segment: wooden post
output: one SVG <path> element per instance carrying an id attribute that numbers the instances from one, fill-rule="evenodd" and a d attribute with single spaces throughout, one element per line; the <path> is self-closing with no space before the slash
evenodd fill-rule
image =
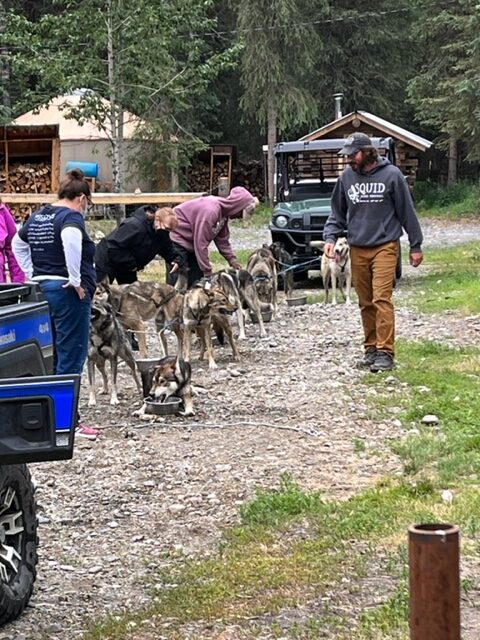
<path id="1" fill-rule="evenodd" d="M 460 640 L 460 589 L 459 566 L 459 529 L 457 525 L 441 524 L 427 524 L 409 526 L 410 636 L 411 640 Z"/>

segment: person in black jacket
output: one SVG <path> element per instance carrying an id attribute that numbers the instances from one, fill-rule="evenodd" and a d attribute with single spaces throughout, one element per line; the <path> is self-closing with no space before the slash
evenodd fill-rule
<path id="1" fill-rule="evenodd" d="M 136 210 L 132 216 L 126 219 L 97 245 L 95 255 L 95 263 L 98 283 L 104 281 L 107 276 L 111 283 L 115 280 L 120 284 L 128 284 L 134 282 L 138 279 L 137 272 L 141 270 L 154 259 L 156 255 L 162 256 L 170 267 L 170 273 L 174 273 L 183 262 L 181 256 L 177 253 L 168 233 L 177 226 L 177 220 L 175 212 L 170 208 L 158 208 L 154 206 L 147 205 Z"/>

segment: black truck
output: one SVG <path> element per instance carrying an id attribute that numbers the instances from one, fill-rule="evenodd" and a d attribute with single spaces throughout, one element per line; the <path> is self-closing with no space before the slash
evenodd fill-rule
<path id="1" fill-rule="evenodd" d="M 80 382 L 80 375 L 58 376 L 52 375 L 53 359 L 53 342 L 48 307 L 36 285 L 28 283 L 22 285 L 0 284 L 0 625 L 13 620 L 23 611 L 31 595 L 36 575 L 37 555 L 37 521 L 34 489 L 27 463 L 67 459 L 72 458 Z"/>
<path id="2" fill-rule="evenodd" d="M 335 184 L 345 165 L 345 157 L 337 155 L 346 140 L 342 138 L 313 141 L 296 141 L 279 143 L 274 147 L 275 169 L 274 179 L 275 187 L 275 203 L 269 227 L 273 243 L 279 243 L 290 256 L 289 262 L 293 265 L 295 281 L 306 280 L 309 270 L 319 270 L 320 250 L 311 246 L 309 242 L 322 240 L 324 227 L 331 210 L 331 195 Z M 386 155 L 391 162 L 395 164 L 395 149 L 393 139 L 389 137 L 381 138 L 373 137 L 372 142 L 381 155 Z M 396 278 L 401 277 L 401 257 L 399 257 Z"/>

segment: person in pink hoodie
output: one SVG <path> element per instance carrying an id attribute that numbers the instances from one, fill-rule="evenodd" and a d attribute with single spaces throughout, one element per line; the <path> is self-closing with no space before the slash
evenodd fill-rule
<path id="1" fill-rule="evenodd" d="M 7 283 L 7 266 L 11 282 L 16 283 L 21 283 L 25 282 L 25 275 L 18 264 L 11 247 L 12 240 L 17 231 L 16 224 L 12 214 L 6 205 L 0 199 L 0 283 Z"/>
<path id="2" fill-rule="evenodd" d="M 246 189 L 242 187 L 234 187 L 228 197 L 210 196 L 199 197 L 176 206 L 174 210 L 178 221 L 176 228 L 170 232 L 170 238 L 174 244 L 176 250 L 188 265 L 188 286 L 203 277 L 208 277 L 212 275 L 212 268 L 209 258 L 209 245 L 214 242 L 218 250 L 232 268 L 237 269 L 242 268 L 230 243 L 229 220 L 237 218 L 248 219 L 258 204 L 258 200 Z"/>

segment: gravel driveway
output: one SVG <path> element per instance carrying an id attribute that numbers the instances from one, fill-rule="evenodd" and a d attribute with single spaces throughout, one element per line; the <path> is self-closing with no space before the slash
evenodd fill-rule
<path id="1" fill-rule="evenodd" d="M 260 340 L 256 326 L 248 324 L 247 339 L 241 345 L 242 361 L 233 364 L 228 348 L 217 348 L 219 368 L 214 373 L 194 361 L 194 381 L 207 389 L 195 402 L 196 415 L 190 419 L 174 417 L 153 424 L 132 417 L 132 412 L 139 404 L 132 380 L 122 367 L 121 406 L 112 408 L 105 397 L 99 396 L 96 409 L 86 407 L 87 394 L 84 388 L 80 407 L 84 421 L 102 429 L 97 442 L 78 441 L 73 461 L 31 465 L 39 487 L 41 549 L 37 585 L 31 604 L 19 620 L 0 631 L 0 640 L 71 640 L 82 635 L 86 619 L 129 607 L 138 607 L 147 602 L 144 580 L 169 557 L 207 553 L 215 548 L 224 528 L 237 523 L 239 505 L 253 496 L 256 487 L 276 487 L 281 473 L 288 472 L 305 488 L 319 490 L 330 498 L 344 498 L 375 483 L 379 476 L 400 472 L 399 461 L 391 454 L 385 440 L 404 436 L 392 417 L 380 423 L 369 420 L 367 397 L 373 391 L 362 383 L 361 374 L 353 365 L 360 352 L 360 321 L 356 305 L 288 307 L 283 303 L 275 320 L 267 325 L 268 337 Z M 479 320 L 436 316 L 425 317 L 403 308 L 397 312 L 399 336 L 438 339 L 450 344 L 478 343 Z M 424 222 L 427 247 L 478 239 L 480 226 L 469 223 L 455 224 Z M 262 232 L 241 233 L 235 242 L 248 249 L 268 239 Z M 382 459 L 355 450 L 355 441 L 360 438 L 371 448 L 383 451 Z M 465 631 L 464 640 L 479 637 L 473 626 Z M 150 337 L 151 348 L 157 343 Z"/>

